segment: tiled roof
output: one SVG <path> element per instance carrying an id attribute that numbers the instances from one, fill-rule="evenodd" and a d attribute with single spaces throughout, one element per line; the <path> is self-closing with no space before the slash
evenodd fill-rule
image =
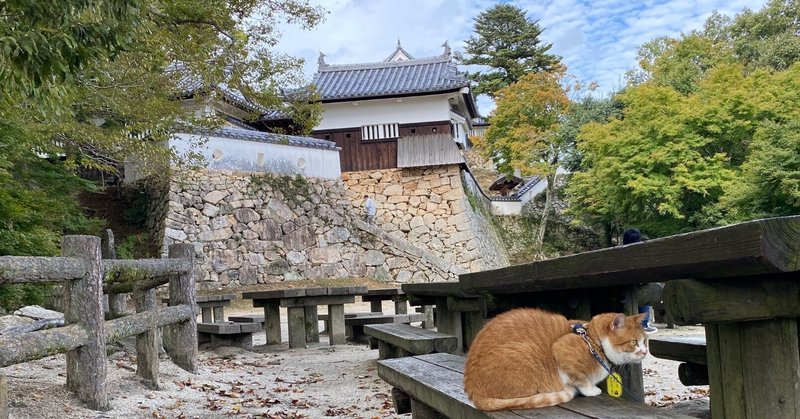
<path id="1" fill-rule="evenodd" d="M 188 133 L 210 136 L 268 143 L 284 145 L 323 149 L 336 150 L 337 146 L 334 142 L 307 137 L 278 134 L 230 127 L 223 127 L 211 130 L 199 127 L 195 127 L 194 129 L 190 129 Z"/>
<path id="2" fill-rule="evenodd" d="M 263 119 L 281 119 L 282 114 L 279 110 L 269 109 L 259 104 L 249 100 L 238 90 L 230 87 L 225 82 L 211 85 L 206 85 L 200 76 L 192 72 L 182 63 L 174 63 L 167 67 L 167 72 L 174 72 L 180 75 L 177 83 L 178 91 L 178 95 L 184 97 L 190 97 L 199 92 L 209 89 L 213 89 L 217 91 L 222 95 L 224 99 L 249 111 L 263 115 Z"/>
<path id="3" fill-rule="evenodd" d="M 389 62 L 342 65 L 327 65 L 321 58 L 319 69 L 313 80 L 323 101 L 404 95 L 420 93 L 432 93 L 450 91 L 469 86 L 469 81 L 464 75 L 458 72 L 455 64 L 451 62 L 449 54 L 440 56 Z"/>

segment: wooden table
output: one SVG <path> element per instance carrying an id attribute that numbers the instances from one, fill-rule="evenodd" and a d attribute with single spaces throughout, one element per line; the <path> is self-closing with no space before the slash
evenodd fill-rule
<path id="1" fill-rule="evenodd" d="M 440 282 L 409 284 L 403 284 L 402 287 L 411 305 L 424 307 L 433 306 L 435 311 L 436 327 L 439 332 L 456 336 L 458 343 L 457 354 L 466 352 L 475 335 L 483 326 L 486 316 L 486 309 L 482 304 L 482 300 L 475 294 L 464 291 L 459 282 L 452 281 L 450 282 Z"/>
<path id="2" fill-rule="evenodd" d="M 394 302 L 395 310 L 395 314 L 407 314 L 407 298 L 401 288 L 395 287 L 396 288 L 373 289 L 369 290 L 361 296 L 362 301 L 366 302 L 370 302 L 370 312 L 382 312 L 382 302 L 386 300 L 390 300 Z"/>
<path id="3" fill-rule="evenodd" d="M 755 221 L 724 227 L 673 236 L 494 270 L 460 275 L 457 288 L 450 289 L 454 297 L 479 296 L 479 306 L 486 318 L 513 307 L 540 307 L 561 313 L 570 318 L 585 319 L 600 312 L 613 311 L 635 314 L 637 310 L 636 284 L 666 281 L 663 300 L 678 324 L 705 324 L 706 332 L 712 413 L 715 418 L 800 418 L 800 353 L 798 341 L 798 320 L 800 316 L 800 215 Z M 622 376 L 636 396 L 643 397 L 641 367 L 637 365 L 624 368 Z M 413 284 L 402 288 L 413 302 L 419 293 L 415 288 L 438 287 L 433 284 Z M 447 308 L 466 313 L 455 303 Z"/>
<path id="4" fill-rule="evenodd" d="M 201 310 L 201 323 L 221 323 L 225 322 L 224 307 L 229 306 L 232 300 L 236 298 L 236 294 L 224 294 L 220 295 L 200 295 L 196 296 L 196 306 Z M 169 298 L 165 298 L 161 300 L 164 304 L 169 304 Z"/>
<path id="5" fill-rule="evenodd" d="M 276 344 L 281 342 L 280 316 L 280 307 L 287 307 L 289 344 L 290 348 L 304 347 L 306 343 L 319 342 L 318 313 L 317 305 L 328 305 L 330 345 L 345 344 L 344 304 L 355 303 L 355 295 L 361 295 L 367 292 L 367 287 L 355 287 L 306 288 L 253 292 L 246 292 L 241 295 L 245 299 L 253 299 L 253 307 L 263 307 L 264 311 L 266 339 L 267 344 Z"/>

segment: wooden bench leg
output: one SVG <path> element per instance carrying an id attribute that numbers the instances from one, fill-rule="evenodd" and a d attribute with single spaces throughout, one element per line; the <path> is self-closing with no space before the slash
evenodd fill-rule
<path id="1" fill-rule="evenodd" d="M 224 311 L 224 307 L 223 306 L 219 306 L 217 307 L 213 307 L 213 312 L 214 322 L 219 323 L 221 323 L 225 321 Z"/>
<path id="2" fill-rule="evenodd" d="M 212 323 L 213 321 L 212 311 L 210 307 L 202 307 L 201 309 L 201 313 L 202 323 Z"/>
<path id="3" fill-rule="evenodd" d="M 287 307 L 288 317 L 289 348 L 300 348 L 305 347 L 306 342 L 305 313 L 305 308 L 301 306 L 301 307 Z"/>
<path id="4" fill-rule="evenodd" d="M 382 301 L 380 300 L 372 300 L 374 301 L 370 301 L 370 311 L 373 312 L 382 313 Z"/>
<path id="5" fill-rule="evenodd" d="M 319 326 L 318 311 L 317 306 L 304 306 L 306 342 L 309 343 L 313 342 L 317 343 L 320 341 L 319 336 Z"/>
<path id="6" fill-rule="evenodd" d="M 442 415 L 434 409 L 427 405 L 416 400 L 411 397 L 411 407 L 412 419 L 448 419 Z"/>
<path id="7" fill-rule="evenodd" d="M 395 314 L 408 314 L 408 306 L 407 301 L 403 300 L 401 301 L 394 301 L 395 310 Z"/>
<path id="8" fill-rule="evenodd" d="M 329 340 L 331 345 L 340 345 L 345 344 L 346 337 L 345 336 L 345 329 L 344 306 L 343 304 L 337 304 L 333 305 L 328 305 L 328 316 L 329 314 L 328 326 Z"/>
<path id="9" fill-rule="evenodd" d="M 450 311 L 447 307 L 446 303 L 437 304 L 436 309 L 436 315 L 438 320 L 437 331 L 455 336 L 458 341 L 458 349 L 462 352 L 464 352 L 463 326 L 461 316 L 461 312 Z"/>
<path id="10" fill-rule="evenodd" d="M 423 305 L 423 311 L 424 319 L 422 323 L 422 327 L 426 329 L 431 330 L 435 327 L 434 316 L 434 311 L 432 306 L 428 305 Z"/>
<path id="11" fill-rule="evenodd" d="M 263 306 L 265 319 L 264 328 L 266 336 L 266 344 L 277 344 L 281 343 L 280 308 L 279 303 L 266 303 L 264 307 Z"/>
<path id="12" fill-rule="evenodd" d="M 402 391 L 398 389 L 393 387 L 391 392 L 395 410 L 397 414 L 402 414 L 411 413 L 411 399 L 407 394 Z"/>

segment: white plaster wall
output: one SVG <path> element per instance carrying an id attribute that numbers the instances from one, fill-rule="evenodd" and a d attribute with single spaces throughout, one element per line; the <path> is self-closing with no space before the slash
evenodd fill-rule
<path id="1" fill-rule="evenodd" d="M 507 215 L 518 215 L 521 213 L 522 205 L 522 201 L 491 201 L 491 214 L 500 216 Z"/>
<path id="2" fill-rule="evenodd" d="M 323 117 L 321 123 L 314 129 L 319 130 L 339 129 L 377 124 L 392 123 L 404 124 L 431 121 L 450 121 L 450 111 L 448 99 L 452 95 L 438 95 L 392 99 L 363 100 L 355 102 L 327 103 L 323 104 Z M 358 103 L 357 107 L 352 103 Z"/>
<path id="3" fill-rule="evenodd" d="M 196 151 L 202 155 L 210 168 L 227 170 L 292 174 L 299 174 L 309 177 L 328 179 L 339 179 L 341 175 L 340 163 L 338 149 L 334 150 L 310 148 L 218 137 L 207 137 L 207 141 Z M 192 143 L 197 144 L 200 139 L 200 135 L 180 133 L 176 135 L 170 142 L 170 146 L 175 148 L 178 153 L 185 153 Z M 259 153 L 263 153 L 263 161 L 259 161 Z"/>

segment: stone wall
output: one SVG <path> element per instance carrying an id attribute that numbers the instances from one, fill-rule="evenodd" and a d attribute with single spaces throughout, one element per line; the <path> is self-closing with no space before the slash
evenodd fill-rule
<path id="1" fill-rule="evenodd" d="M 457 165 L 449 168 L 380 171 L 345 174 L 341 181 L 211 170 L 174 172 L 166 198 L 158 211 L 163 212 L 162 255 L 171 243 L 194 243 L 200 269 L 199 288 L 221 288 L 294 280 L 340 277 L 365 277 L 398 282 L 417 282 L 455 280 L 460 272 L 505 266 L 502 258 L 484 256 L 485 242 L 477 229 L 473 228 L 475 216 L 464 194 Z M 378 207 L 375 226 L 367 226 L 362 222 L 364 192 L 372 195 Z"/>
<path id="2" fill-rule="evenodd" d="M 343 173 L 342 177 L 355 210 L 363 214 L 363 195 L 370 195 L 378 207 L 376 219 L 377 226 L 395 236 L 400 237 L 433 254 L 455 264 L 464 270 L 471 272 L 507 266 L 508 259 L 503 248 L 489 224 L 482 222 L 481 215 L 475 213 L 467 200 L 462 182 L 459 165 L 448 166 Z"/>

